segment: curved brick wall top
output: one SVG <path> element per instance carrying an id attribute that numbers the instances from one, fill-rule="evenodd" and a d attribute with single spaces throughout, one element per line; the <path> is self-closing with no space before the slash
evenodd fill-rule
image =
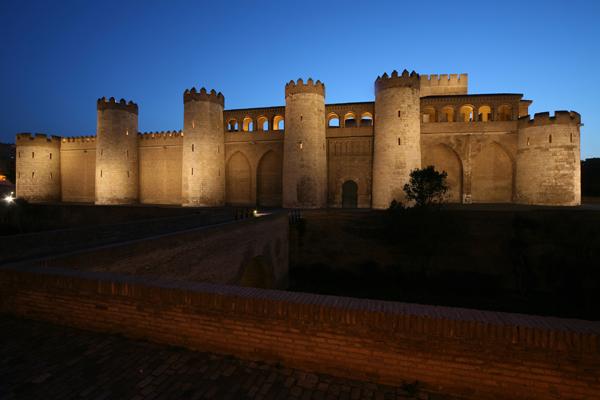
<path id="1" fill-rule="evenodd" d="M 299 93 L 315 93 L 320 95 L 325 96 L 325 85 L 318 79 L 315 83 L 312 78 L 309 78 L 305 84 L 301 78 L 295 82 L 292 80 L 285 85 L 285 97 Z"/>
<path id="2" fill-rule="evenodd" d="M 190 101 L 207 101 L 215 103 L 220 105 L 224 108 L 224 95 L 220 92 L 217 93 L 214 89 L 208 92 L 206 88 L 202 87 L 198 92 L 194 86 L 190 89 L 186 89 L 184 92 L 183 97 L 184 104 Z"/>
<path id="3" fill-rule="evenodd" d="M 88 294 L 92 292 L 108 296 L 121 296 L 139 300 L 160 299 L 162 305 L 177 304 L 187 304 L 200 309 L 218 311 L 228 314 L 239 314 L 274 318 L 289 321 L 299 320 L 313 323 L 322 322 L 360 327 L 371 330 L 412 333 L 432 336 L 496 342 L 542 348 L 600 354 L 600 321 L 592 321 L 440 306 L 436 306 L 273 290 L 198 282 L 165 280 L 152 277 L 126 276 L 102 272 L 86 272 L 56 268 L 47 268 L 29 265 L 25 262 L 0 266 L 0 273 L 7 287 L 20 288 L 35 287 L 54 288 Z"/>
<path id="4" fill-rule="evenodd" d="M 138 105 L 132 101 L 126 102 L 126 100 L 121 98 L 118 103 L 113 96 L 108 100 L 104 97 L 97 99 L 97 110 L 101 110 L 112 109 L 121 110 L 133 113 L 137 115 L 138 113 Z"/>
<path id="5" fill-rule="evenodd" d="M 577 125 L 581 124 L 581 118 L 580 114 L 574 111 L 555 111 L 553 116 L 551 117 L 549 112 L 537 113 L 535 114 L 532 120 L 529 115 L 519 118 L 518 123 L 520 128 L 524 128 L 534 126 L 539 126 L 555 124 L 569 124 Z"/>
<path id="6" fill-rule="evenodd" d="M 410 73 L 405 69 L 400 76 L 395 69 L 389 77 L 386 72 L 381 76 L 376 78 L 375 85 L 375 91 L 376 95 L 379 91 L 386 89 L 394 87 L 409 87 L 417 89 L 421 88 L 420 87 L 420 79 L 419 75 L 414 70 Z"/>

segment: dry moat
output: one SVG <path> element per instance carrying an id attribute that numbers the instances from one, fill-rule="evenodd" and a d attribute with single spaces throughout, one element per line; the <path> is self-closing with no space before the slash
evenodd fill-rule
<path id="1" fill-rule="evenodd" d="M 314 396 L 386 396 L 390 398 L 478 398 L 505 393 L 506 378 L 514 380 L 510 390 L 525 399 L 531 391 L 542 396 L 548 391 L 581 398 L 596 390 L 599 341 L 600 274 L 594 261 L 600 258 L 600 212 L 595 204 L 572 208 L 501 205 L 448 205 L 440 208 L 387 211 L 337 209 L 304 211 L 142 206 L 106 206 L 18 203 L 11 209 L 3 208 L 0 277 L 0 311 L 29 319 L 45 320 L 44 325 L 4 316 L 0 323 L 12 331 L 47 330 L 55 341 L 62 337 L 72 338 L 88 356 L 79 356 L 64 349 L 45 346 L 37 333 L 30 339 L 39 343 L 37 361 L 47 363 L 32 376 L 12 372 L 8 397 L 48 390 L 60 394 L 119 394 L 121 389 L 87 386 L 85 375 L 74 378 L 74 391 L 61 393 L 61 383 L 67 375 L 57 373 L 62 360 L 97 369 L 104 365 L 114 346 L 153 348 L 161 355 L 148 360 L 138 351 L 130 365 L 159 372 L 134 374 L 125 384 L 126 393 L 161 391 L 162 382 L 176 382 L 178 395 L 220 393 L 226 396 Z M 191 349 L 200 353 L 95 336 L 57 325 L 75 327 Z M 10 341 L 0 352 L 23 368 L 32 368 L 37 360 L 17 358 L 18 342 Z M 230 373 L 248 381 L 232 390 Z M 215 379 L 191 382 L 210 368 Z M 197 360 L 181 366 L 176 359 Z M 115 378 L 103 371 L 106 380 Z"/>

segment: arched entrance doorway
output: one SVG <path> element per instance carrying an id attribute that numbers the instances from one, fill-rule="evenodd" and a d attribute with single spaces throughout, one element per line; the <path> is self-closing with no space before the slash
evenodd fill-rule
<path id="1" fill-rule="evenodd" d="M 257 202 L 260 207 L 281 207 L 282 197 L 282 160 L 279 154 L 269 150 L 261 159 L 258 165 L 257 172 Z"/>
<path id="2" fill-rule="evenodd" d="M 342 188 L 342 208 L 357 208 L 357 196 L 358 188 L 357 184 L 353 181 L 350 180 L 343 183 Z"/>
<path id="3" fill-rule="evenodd" d="M 238 151 L 228 161 L 226 168 L 226 202 L 231 205 L 252 205 L 251 190 L 251 174 L 250 165 L 247 159 L 242 153 Z"/>
<path id="4" fill-rule="evenodd" d="M 511 159 L 505 150 L 498 144 L 494 142 L 484 146 L 480 153 L 476 155 L 472 163 L 471 182 L 472 203 L 504 203 L 511 202 L 512 198 L 513 172 L 512 163 Z"/>

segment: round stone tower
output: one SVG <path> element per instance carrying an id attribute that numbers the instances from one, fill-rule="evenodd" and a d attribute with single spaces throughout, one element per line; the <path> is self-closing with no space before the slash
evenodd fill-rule
<path id="1" fill-rule="evenodd" d="M 209 93 L 204 87 L 198 93 L 195 88 L 185 91 L 183 96 L 184 106 L 184 129 L 182 163 L 182 205 L 187 206 L 223 206 L 225 201 L 225 161 L 223 116 L 224 102 L 224 95 L 213 90 Z"/>
<path id="2" fill-rule="evenodd" d="M 123 98 L 117 103 L 112 96 L 108 101 L 104 97 L 97 100 L 96 168 L 95 191 L 95 204 L 130 204 L 138 202 L 139 188 L 138 157 L 138 106 L 132 102 L 127 103 Z"/>
<path id="3" fill-rule="evenodd" d="M 61 138 L 57 136 L 47 136 L 43 134 L 32 135 L 28 133 L 17 134 L 16 141 L 16 196 L 27 200 L 31 202 L 48 202 L 61 200 L 60 161 L 60 154 Z"/>
<path id="4" fill-rule="evenodd" d="M 326 147 L 325 96 L 325 85 L 319 81 L 314 82 L 310 78 L 305 85 L 301 78 L 297 82 L 291 81 L 285 86 L 285 98 L 286 102 L 283 168 L 283 208 L 324 208 L 327 204 L 327 170 Z"/>
<path id="5" fill-rule="evenodd" d="M 421 167 L 420 131 L 420 82 L 418 73 L 405 71 L 400 76 L 396 70 L 389 76 L 385 74 L 375 80 L 375 101 L 374 142 L 372 193 L 372 206 L 375 210 L 388 208 L 392 200 L 405 201 L 403 186 L 408 181 L 410 172 L 414 169 Z"/>
<path id="6" fill-rule="evenodd" d="M 550 117 L 548 112 L 535 114 L 534 118 L 530 119 L 529 115 L 518 119 L 518 139 L 515 188 L 516 192 L 516 202 L 523 204 L 556 205 L 579 205 L 581 201 L 580 170 L 580 131 L 581 119 L 578 113 L 571 111 L 556 111 L 554 117 Z"/>

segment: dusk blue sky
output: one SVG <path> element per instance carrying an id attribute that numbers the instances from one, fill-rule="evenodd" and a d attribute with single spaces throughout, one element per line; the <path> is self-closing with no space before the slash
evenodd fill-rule
<path id="1" fill-rule="evenodd" d="M 181 130 L 183 119 L 182 92 L 187 88 L 204 86 L 224 92 L 227 109 L 284 105 L 284 84 L 291 79 L 312 77 L 326 83 L 327 103 L 374 100 L 373 83 L 378 74 L 406 68 L 421 73 L 469 73 L 469 93 L 516 92 L 534 101 L 530 113 L 568 109 L 582 113 L 582 159 L 600 155 L 600 1 L 568 1 L 408 2 L 248 1 L 244 2 L 216 1 L 14 1 L 0 0 L 0 141 L 13 143 L 16 132 L 40 132 L 67 136 L 96 134 L 96 99 L 101 96 L 124 98 L 139 103 L 139 131 Z"/>

